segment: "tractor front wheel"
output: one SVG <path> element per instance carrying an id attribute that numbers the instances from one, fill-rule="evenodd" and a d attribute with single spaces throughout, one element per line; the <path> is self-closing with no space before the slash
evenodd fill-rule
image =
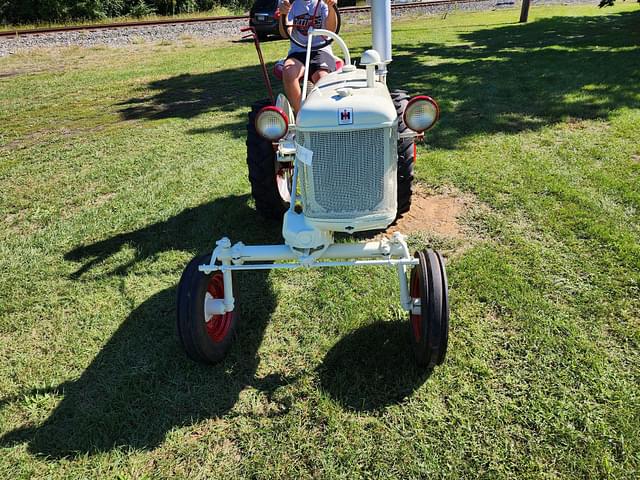
<path id="1" fill-rule="evenodd" d="M 447 277 L 443 258 L 440 254 L 429 249 L 415 254 L 419 262 L 412 270 L 409 283 L 409 290 L 413 305 L 410 314 L 411 339 L 416 361 L 419 366 L 430 369 L 443 363 L 446 353 L 448 342 L 449 313 Z"/>
<path id="2" fill-rule="evenodd" d="M 220 362 L 226 355 L 232 343 L 238 322 L 237 309 L 220 315 L 207 315 L 206 308 L 207 300 L 224 298 L 224 282 L 222 272 L 218 271 L 206 274 L 198 270 L 198 266 L 210 262 L 210 254 L 196 257 L 188 264 L 183 273 L 178 286 L 177 311 L 177 328 L 180 341 L 185 351 L 190 358 L 201 363 L 212 364 Z"/>
<path id="3" fill-rule="evenodd" d="M 276 154 L 271 142 L 259 135 L 255 126 L 255 119 L 258 113 L 262 108 L 272 104 L 268 98 L 257 102 L 252 105 L 247 124 L 247 161 L 249 178 L 251 185 L 251 190 L 257 211 L 266 218 L 274 220 L 282 220 L 283 215 L 288 207 L 288 193 L 283 186 L 288 180 L 288 172 L 284 166 L 280 166 L 276 160 Z"/>

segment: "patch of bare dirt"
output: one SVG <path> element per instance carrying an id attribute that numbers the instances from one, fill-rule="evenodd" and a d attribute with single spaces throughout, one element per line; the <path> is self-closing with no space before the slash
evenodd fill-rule
<path id="1" fill-rule="evenodd" d="M 416 185 L 413 192 L 411 209 L 395 224 L 388 228 L 387 233 L 392 233 L 397 231 L 407 234 L 419 232 L 428 232 L 455 239 L 465 237 L 460 218 L 475 203 L 473 198 L 469 195 L 456 194 L 452 192 L 429 192 L 423 187 Z"/>
<path id="2" fill-rule="evenodd" d="M 635 163 L 640 163 L 640 155 L 632 155 L 631 158 L 631 160 Z"/>

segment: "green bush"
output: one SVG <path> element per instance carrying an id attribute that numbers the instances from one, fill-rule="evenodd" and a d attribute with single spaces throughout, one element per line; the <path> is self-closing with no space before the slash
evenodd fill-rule
<path id="1" fill-rule="evenodd" d="M 139 0 L 137 4 L 134 4 L 128 13 L 132 16 L 138 18 L 154 14 L 155 13 L 155 9 L 146 4 L 143 0 Z"/>
<path id="2" fill-rule="evenodd" d="M 127 15 L 138 16 L 143 16 L 155 13 L 162 15 L 171 15 L 181 13 L 190 13 L 209 10 L 219 4 L 234 9 L 248 10 L 253 0 L 223 0 L 219 2 L 215 0 L 0 0 L 0 22 L 13 24 L 43 22 L 50 22 L 80 20 L 89 20 Z"/>

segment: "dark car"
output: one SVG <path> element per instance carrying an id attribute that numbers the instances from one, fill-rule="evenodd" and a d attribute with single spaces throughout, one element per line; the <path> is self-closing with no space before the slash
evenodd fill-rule
<path id="1" fill-rule="evenodd" d="M 279 17 L 278 4 L 278 0 L 256 0 L 250 11 L 250 26 L 254 27 L 259 38 L 262 40 L 266 39 L 270 35 L 275 35 L 280 37 L 278 26 Z"/>

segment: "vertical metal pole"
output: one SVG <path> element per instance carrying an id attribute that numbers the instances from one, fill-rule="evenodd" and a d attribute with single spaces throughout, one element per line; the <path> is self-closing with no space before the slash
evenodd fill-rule
<path id="1" fill-rule="evenodd" d="M 411 308 L 411 299 L 408 287 L 408 281 L 406 272 L 406 268 L 404 265 L 398 264 L 396 268 L 399 280 L 400 290 L 400 297 L 402 308 L 410 312 Z"/>
<path id="2" fill-rule="evenodd" d="M 234 307 L 233 284 L 233 276 L 232 271 L 228 270 L 224 270 L 223 273 L 224 299 L 225 311 L 228 312 L 233 311 Z M 223 266 L 230 266 L 232 263 L 228 260 L 223 260 Z"/>
<path id="3" fill-rule="evenodd" d="M 520 18 L 519 23 L 526 23 L 528 19 L 528 15 L 530 6 L 530 0 L 522 0 L 522 4 Z"/>
<path id="4" fill-rule="evenodd" d="M 314 34 L 314 29 L 310 28 L 307 32 L 308 38 L 305 63 L 305 68 L 303 84 L 303 89 L 302 93 L 301 102 L 302 103 L 306 100 L 307 92 L 307 88 L 309 76 L 309 72 L 310 58 L 312 45 L 312 41 Z"/>
<path id="5" fill-rule="evenodd" d="M 382 61 L 386 64 L 392 61 L 392 50 L 391 45 L 392 41 L 391 24 L 391 0 L 371 0 L 372 47 L 380 54 Z"/>
<path id="6" fill-rule="evenodd" d="M 290 203 L 289 212 L 295 212 L 295 206 L 297 199 L 297 191 L 298 169 L 298 162 L 294 159 L 294 169 L 292 183 L 292 189 L 290 197 Z"/>

